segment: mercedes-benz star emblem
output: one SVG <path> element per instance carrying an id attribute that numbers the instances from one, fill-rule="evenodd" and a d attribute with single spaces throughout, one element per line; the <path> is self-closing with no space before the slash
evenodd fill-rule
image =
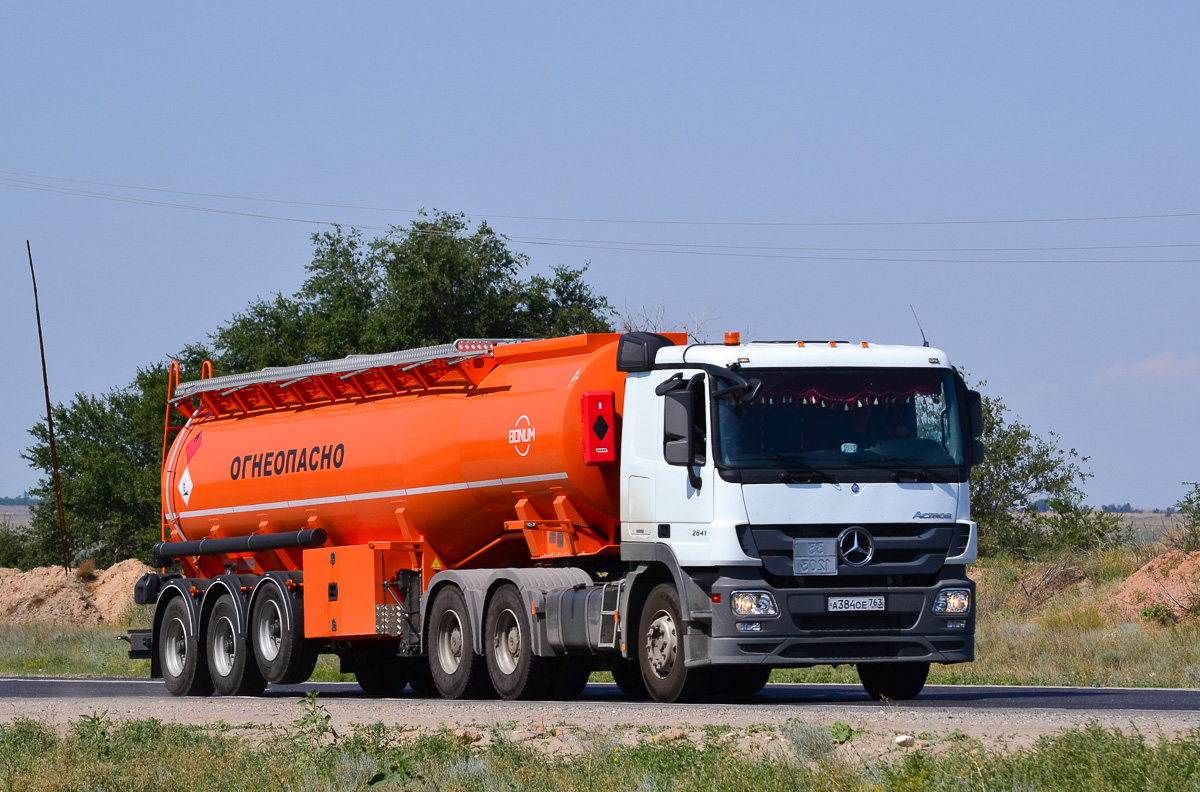
<path id="1" fill-rule="evenodd" d="M 873 538 L 869 532 L 861 527 L 853 526 L 844 530 L 838 537 L 838 546 L 843 561 L 851 567 L 861 567 L 867 564 L 873 556 L 874 550 Z"/>

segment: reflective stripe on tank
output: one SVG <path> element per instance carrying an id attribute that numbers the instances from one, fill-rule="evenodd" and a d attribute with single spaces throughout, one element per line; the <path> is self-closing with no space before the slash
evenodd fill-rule
<path id="1" fill-rule="evenodd" d="M 566 472 L 497 479 L 402 489 L 332 496 L 327 497 L 201 510 L 185 511 L 168 515 L 169 519 L 204 517 L 226 514 L 252 512 L 365 500 L 392 498 L 488 487 L 554 481 L 569 478 Z"/>

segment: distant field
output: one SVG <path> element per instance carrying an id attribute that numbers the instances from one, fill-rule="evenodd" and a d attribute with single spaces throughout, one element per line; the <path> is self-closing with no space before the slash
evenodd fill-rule
<path id="1" fill-rule="evenodd" d="M 16 526 L 28 526 L 30 522 L 30 507 L 26 506 L 6 506 L 0 505 L 0 523 L 7 521 Z"/>
<path id="2" fill-rule="evenodd" d="M 1133 527 L 1133 541 L 1141 543 L 1155 541 L 1167 531 L 1175 528 L 1178 520 L 1178 515 L 1166 515 L 1165 512 L 1155 513 L 1148 511 L 1142 511 L 1127 513 L 1121 515 L 1125 522 Z"/>

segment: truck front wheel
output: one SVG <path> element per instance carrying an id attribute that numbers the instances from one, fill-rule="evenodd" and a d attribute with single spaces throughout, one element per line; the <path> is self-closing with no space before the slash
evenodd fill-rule
<path id="1" fill-rule="evenodd" d="M 158 640 L 160 665 L 167 689 L 173 696 L 207 696 L 213 692 L 213 686 L 197 636 L 189 630 L 190 614 L 184 601 L 179 597 L 175 597 L 165 607 L 159 630 Z"/>
<path id="2" fill-rule="evenodd" d="M 261 694 L 267 684 L 256 663 L 250 656 L 250 645 L 240 633 L 237 610 L 231 597 L 227 594 L 219 598 L 210 614 L 206 631 L 207 659 L 213 685 L 218 693 L 225 696 Z"/>
<path id="3" fill-rule="evenodd" d="M 656 701 L 665 703 L 693 700 L 703 693 L 708 679 L 707 668 L 688 668 L 685 663 L 685 651 L 684 638 L 686 627 L 683 621 L 678 592 L 672 584 L 664 583 L 652 589 L 641 612 L 638 648 L 638 658 L 642 676 L 650 697 Z"/>
<path id="4" fill-rule="evenodd" d="M 439 592 L 431 608 L 429 623 L 429 664 L 434 683 L 439 693 L 446 699 L 475 698 L 486 694 L 488 683 L 486 664 L 473 650 L 473 631 L 464 595 L 457 587 L 447 586 Z"/>
<path id="5" fill-rule="evenodd" d="M 886 663 L 858 664 L 857 669 L 862 684 L 869 695 L 876 700 L 888 699 L 896 701 L 913 699 L 919 694 L 925 684 L 930 667 L 929 662 L 896 662 Z"/>
<path id="6" fill-rule="evenodd" d="M 285 616 L 287 612 L 283 593 L 275 586 L 269 584 L 261 588 L 251 611 L 250 635 L 256 662 L 263 677 L 271 684 L 297 684 L 307 681 L 312 674 L 319 656 L 317 644 L 302 637 L 300 624 L 288 624 Z"/>

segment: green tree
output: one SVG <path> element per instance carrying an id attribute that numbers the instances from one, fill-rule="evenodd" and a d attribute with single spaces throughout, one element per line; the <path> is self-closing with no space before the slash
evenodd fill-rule
<path id="1" fill-rule="evenodd" d="M 970 483 L 972 516 L 979 523 L 981 553 L 1001 552 L 1025 556 L 1056 549 L 1112 546 L 1128 540 L 1128 530 L 1118 515 L 1093 511 L 1081 505 L 1084 497 L 1083 486 L 1092 474 L 1083 468 L 1089 459 L 1072 448 L 1063 450 L 1058 433 L 1048 432 L 1044 438 L 1013 416 L 1000 398 L 984 395 L 983 402 L 985 462 L 972 470 Z M 1049 508 L 1045 511 L 1038 510 L 1038 502 L 1045 500 Z"/>
<path id="2" fill-rule="evenodd" d="M 550 276 L 519 277 L 529 264 L 528 256 L 510 251 L 503 237 L 482 222 L 473 231 L 462 214 L 434 213 L 366 242 L 357 231 L 334 230 L 313 236 L 314 252 L 305 283 L 297 294 L 256 301 L 211 336 L 219 372 L 234 372 L 445 343 L 461 337 L 548 337 L 588 332 L 609 332 L 614 312 L 606 299 L 594 293 L 584 280 L 585 268 L 555 267 Z"/>
<path id="3" fill-rule="evenodd" d="M 482 223 L 472 232 L 463 216 L 437 212 L 371 241 L 339 228 L 313 236 L 314 251 L 303 286 L 296 294 L 255 301 L 211 334 L 208 344 L 190 344 L 178 354 L 184 380 L 199 378 L 203 360 L 212 359 L 216 375 L 448 342 L 458 337 L 540 337 L 610 330 L 611 306 L 582 280 L 586 269 L 556 268 L 551 276 L 518 277 L 529 259 L 508 249 L 503 237 Z M 69 404 L 55 406 L 54 414 L 65 510 L 74 563 L 92 557 L 102 566 L 134 555 L 148 562 L 151 548 L 160 535 L 159 487 L 168 364 L 158 363 L 139 370 L 132 383 L 97 397 L 78 393 Z M 32 509 L 32 523 L 28 531 L 0 525 L 0 562 L 26 567 L 60 563 L 61 555 L 46 424 L 40 420 L 30 431 L 34 441 L 22 456 L 45 475 L 30 495 L 42 498 Z"/>

